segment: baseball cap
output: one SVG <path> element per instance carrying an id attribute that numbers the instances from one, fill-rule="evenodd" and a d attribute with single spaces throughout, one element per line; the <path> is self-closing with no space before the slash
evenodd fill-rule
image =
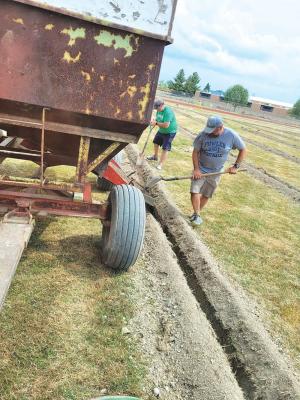
<path id="1" fill-rule="evenodd" d="M 212 116 L 208 118 L 206 126 L 204 129 L 204 132 L 209 134 L 213 132 L 216 128 L 220 127 L 224 124 L 223 123 L 222 119 L 218 116 Z"/>
<path id="2" fill-rule="evenodd" d="M 158 107 L 159 107 L 164 104 L 164 101 L 160 99 L 156 99 L 154 103 L 154 109 L 156 109 L 157 111 Z"/>

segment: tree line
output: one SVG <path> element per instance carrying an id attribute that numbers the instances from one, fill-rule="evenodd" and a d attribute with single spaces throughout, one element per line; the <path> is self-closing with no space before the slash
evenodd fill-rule
<path id="1" fill-rule="evenodd" d="M 193 72 L 191 75 L 186 78 L 184 70 L 180 69 L 174 79 L 166 82 L 162 81 L 159 82 L 159 87 L 162 89 L 166 89 L 187 94 L 190 95 L 194 95 L 196 91 L 200 90 L 200 78 L 197 72 Z M 249 99 L 249 94 L 248 90 L 241 85 L 237 84 L 230 87 L 225 91 L 224 96 L 224 101 L 231 103 L 235 108 L 238 106 L 247 106 Z M 300 98 L 294 105 L 292 109 L 289 112 L 290 115 L 296 118 L 300 118 Z M 210 83 L 207 83 L 202 91 L 202 92 L 211 93 L 211 87 Z"/>

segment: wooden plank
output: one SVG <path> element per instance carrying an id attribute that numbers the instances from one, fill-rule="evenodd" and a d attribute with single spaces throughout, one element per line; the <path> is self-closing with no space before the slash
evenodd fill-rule
<path id="1" fill-rule="evenodd" d="M 122 132 L 112 132 L 104 130 L 77 126 L 67 124 L 45 121 L 45 127 L 46 131 L 50 131 L 62 133 L 71 134 L 79 136 L 84 136 L 91 137 L 99 139 L 115 141 L 126 143 L 137 143 L 138 137 L 133 135 L 121 133 Z M 40 120 L 23 117 L 19 117 L 0 113 L 0 123 L 1 123 L 13 126 L 20 126 L 29 128 L 42 129 L 42 124 Z"/>
<path id="2" fill-rule="evenodd" d="M 29 223 L 0 223 L 0 238 L 1 242 L 0 251 L 0 311 L 2 307 L 10 285 L 23 252 L 27 245 L 34 227 L 34 222 Z"/>

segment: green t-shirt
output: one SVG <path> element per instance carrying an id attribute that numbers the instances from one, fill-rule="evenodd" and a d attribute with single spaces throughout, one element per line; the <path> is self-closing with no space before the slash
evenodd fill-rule
<path id="1" fill-rule="evenodd" d="M 157 111 L 156 116 L 156 121 L 159 122 L 170 122 L 170 124 L 168 128 L 163 128 L 159 127 L 159 131 L 163 134 L 176 133 L 177 129 L 177 124 L 175 115 L 173 111 L 170 107 L 166 106 L 165 106 L 163 110 L 160 112 Z"/>

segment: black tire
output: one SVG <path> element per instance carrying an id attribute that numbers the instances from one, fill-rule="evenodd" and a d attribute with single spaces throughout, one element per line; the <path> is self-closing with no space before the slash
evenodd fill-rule
<path id="1" fill-rule="evenodd" d="M 102 260 L 104 264 L 114 269 L 125 271 L 136 262 L 143 244 L 145 229 L 146 211 L 144 198 L 142 192 L 138 189 L 129 185 L 116 185 L 112 190 L 108 198 L 109 202 L 110 226 L 103 225 L 102 238 Z"/>
<path id="2" fill-rule="evenodd" d="M 104 178 L 98 177 L 97 180 L 97 188 L 101 191 L 111 191 L 114 186 L 114 184 L 106 179 Z"/>

